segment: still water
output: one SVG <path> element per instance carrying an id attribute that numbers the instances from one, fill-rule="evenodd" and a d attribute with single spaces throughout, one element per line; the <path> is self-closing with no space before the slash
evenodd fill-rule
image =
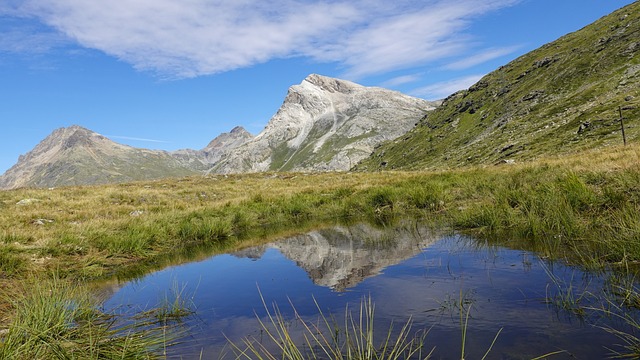
<path id="1" fill-rule="evenodd" d="M 258 317 L 264 320 L 266 315 L 263 298 L 270 310 L 275 303 L 286 318 L 294 319 L 293 305 L 301 318 L 311 322 L 318 318 L 318 304 L 325 315 L 334 314 L 339 324 L 347 306 L 357 312 L 363 298 L 370 296 L 375 305 L 375 327 L 384 336 L 392 323 L 397 330 L 411 317 L 414 331 L 428 331 L 425 344 L 435 359 L 460 359 L 462 332 L 460 315 L 469 312 L 465 347 L 466 359 L 480 359 L 491 345 L 496 334 L 500 333 L 487 359 L 530 359 L 561 350 L 565 351 L 548 358 L 555 359 L 602 359 L 611 356 L 611 349 L 620 350 L 621 340 L 604 330 L 608 327 L 629 331 L 621 320 L 603 316 L 603 312 L 594 310 L 578 311 L 559 305 L 561 299 L 572 297 L 584 308 L 598 308 L 607 302 L 589 294 L 602 294 L 607 281 L 601 276 L 585 273 L 576 268 L 542 259 L 533 253 L 487 245 L 460 235 L 442 236 L 414 224 L 391 229 L 382 229 L 363 224 L 353 226 L 341 226 L 315 231 L 235 253 L 214 256 L 206 260 L 171 267 L 119 285 L 104 303 L 104 310 L 132 315 L 157 306 L 179 291 L 196 313 L 183 319 L 179 326 L 186 331 L 179 344 L 169 349 L 168 357 L 179 359 L 203 359 L 234 358 L 228 339 L 240 344 L 245 337 L 260 339 L 261 333 Z M 301 327 L 292 320 L 291 330 L 293 337 Z"/>

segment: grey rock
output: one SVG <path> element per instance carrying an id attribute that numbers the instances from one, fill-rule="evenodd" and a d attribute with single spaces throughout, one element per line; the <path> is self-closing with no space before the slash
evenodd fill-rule
<path id="1" fill-rule="evenodd" d="M 29 198 L 25 199 L 23 199 L 17 202 L 16 205 L 22 206 L 27 205 L 31 205 L 29 204 L 35 203 L 40 201 L 39 199 Z"/>
<path id="2" fill-rule="evenodd" d="M 179 150 L 169 153 L 186 167 L 199 171 L 204 171 L 208 170 L 220 161 L 228 152 L 245 143 L 253 139 L 252 135 L 242 127 L 239 126 L 232 129 L 230 132 L 221 134 L 214 139 L 204 148 L 200 150 L 184 149 Z"/>
<path id="3" fill-rule="evenodd" d="M 424 116 L 426 112 L 435 108 L 436 104 L 382 88 L 366 87 L 347 81 L 311 74 L 300 84 L 291 87 L 280 109 L 271 119 L 263 131 L 250 141 L 228 152 L 211 171 L 219 173 L 232 173 L 274 171 L 325 171 L 348 170 L 358 162 L 370 155 L 374 147 L 385 141 L 401 136 L 412 128 Z"/>

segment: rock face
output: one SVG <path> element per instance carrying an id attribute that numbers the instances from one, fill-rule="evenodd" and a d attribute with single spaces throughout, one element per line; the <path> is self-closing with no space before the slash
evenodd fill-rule
<path id="1" fill-rule="evenodd" d="M 0 177 L 0 188 L 7 189 L 22 187 L 46 187 L 110 183 L 166 177 L 192 175 L 194 171 L 186 168 L 178 161 L 166 152 L 139 149 L 116 143 L 103 136 L 76 125 L 70 127 L 57 129 L 41 142 L 31 152 L 21 156 L 16 164 Z"/>
<path id="2" fill-rule="evenodd" d="M 347 81 L 311 74 L 300 84 L 290 88 L 282 106 L 265 128 L 256 138 L 232 150 L 211 170 L 220 173 L 231 173 L 273 171 L 317 171 L 348 170 L 360 160 L 367 157 L 377 145 L 384 141 L 396 138 L 411 129 L 426 112 L 435 108 L 434 103 L 404 95 L 387 89 L 366 87 Z"/>

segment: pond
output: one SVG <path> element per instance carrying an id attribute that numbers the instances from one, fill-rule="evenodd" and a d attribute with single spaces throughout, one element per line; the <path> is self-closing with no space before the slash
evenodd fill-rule
<path id="1" fill-rule="evenodd" d="M 170 267 L 135 280 L 119 284 L 103 305 L 106 311 L 130 315 L 155 307 L 178 293 L 195 312 L 180 320 L 179 327 L 186 330 L 176 345 L 168 349 L 168 358 L 193 359 L 235 358 L 228 341 L 241 345 L 243 339 L 249 338 L 268 343 L 257 318 L 267 323 L 267 309 L 273 313 L 274 303 L 287 321 L 292 337 L 302 339 L 302 322 L 317 323 L 320 311 L 341 326 L 348 307 L 357 320 L 362 299 L 371 299 L 375 306 L 375 335 L 383 337 L 390 331 L 395 334 L 411 318 L 413 332 L 427 332 L 424 343 L 434 359 L 461 359 L 465 329 L 464 351 L 466 359 L 481 359 L 491 346 L 488 359 L 530 359 L 553 353 L 552 359 L 600 359 L 610 357 L 613 350 L 622 351 L 621 340 L 606 329 L 612 328 L 632 332 L 623 320 L 598 309 L 609 304 L 604 295 L 609 287 L 610 276 L 586 273 L 577 268 L 543 259 L 534 253 L 494 246 L 460 235 L 442 235 L 413 223 L 386 229 L 364 224 L 340 226 L 315 231 L 234 253 L 214 256 L 206 260 Z M 295 321 L 294 307 L 300 319 Z"/>

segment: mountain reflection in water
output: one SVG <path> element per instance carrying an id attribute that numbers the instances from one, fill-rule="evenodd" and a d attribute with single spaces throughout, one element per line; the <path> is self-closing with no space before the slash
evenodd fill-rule
<path id="1" fill-rule="evenodd" d="M 459 359 L 461 346 L 460 313 L 470 310 L 466 347 L 466 358 L 482 358 L 498 331 L 502 330 L 488 358 L 528 359 L 559 350 L 567 350 L 553 359 L 600 359 L 611 355 L 607 347 L 620 341 L 602 328 L 608 326 L 625 326 L 614 320 L 592 315 L 579 317 L 548 302 L 565 285 L 577 294 L 598 294 L 603 292 L 604 278 L 565 265 L 542 260 L 534 253 L 491 246 L 463 236 L 442 236 L 424 226 L 409 223 L 393 228 L 380 228 L 365 224 L 327 228 L 288 238 L 269 244 L 161 270 L 134 281 L 124 283 L 104 304 L 105 310 L 133 315 L 162 303 L 177 284 L 193 303 L 195 315 L 183 320 L 182 327 L 189 330 L 176 346 L 169 349 L 169 359 L 235 358 L 228 345 L 228 338 L 239 344 L 247 336 L 258 338 L 262 335 L 257 318 L 267 321 L 263 298 L 269 308 L 275 303 L 286 318 L 293 319 L 294 310 L 304 321 L 315 322 L 318 317 L 317 303 L 325 314 L 331 314 L 340 325 L 347 307 L 358 310 L 363 297 L 371 296 L 375 306 L 377 335 L 384 337 L 393 322 L 396 330 L 411 316 L 415 330 L 429 330 L 426 346 L 434 351 L 434 359 Z M 291 336 L 302 340 L 300 323 L 292 321 Z M 581 305 L 599 307 L 588 296 Z"/>
<path id="2" fill-rule="evenodd" d="M 240 257 L 259 258 L 269 248 L 276 249 L 287 258 L 294 261 L 296 265 L 305 270 L 316 285 L 328 287 L 340 292 L 355 286 L 366 278 L 380 274 L 384 268 L 397 264 L 420 253 L 424 248 L 433 243 L 438 239 L 432 232 L 424 228 L 407 227 L 391 229 L 382 229 L 363 224 L 348 227 L 341 226 L 310 232 L 306 234 L 291 237 L 274 243 L 237 252 L 232 254 Z"/>

